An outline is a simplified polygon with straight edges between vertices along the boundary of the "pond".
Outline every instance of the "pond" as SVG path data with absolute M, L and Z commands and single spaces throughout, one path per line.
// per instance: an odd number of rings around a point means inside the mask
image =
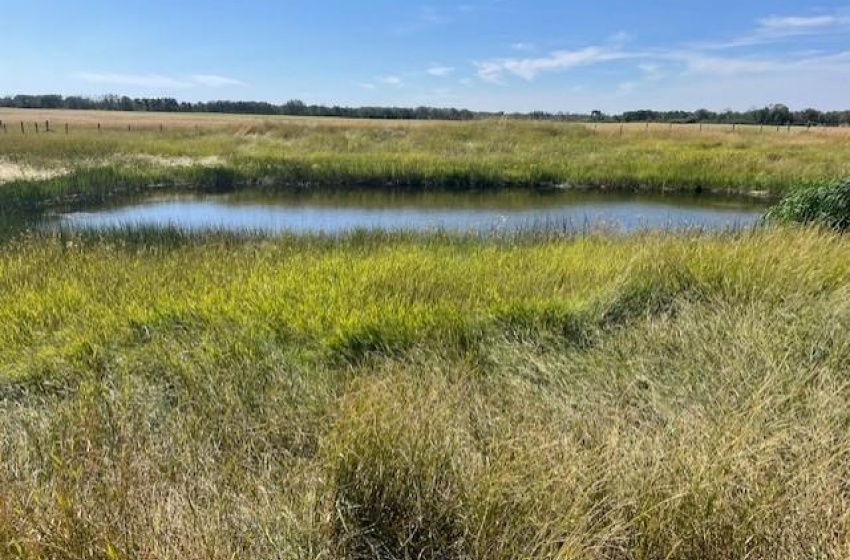
M 357 229 L 432 231 L 441 230 L 484 234 L 534 230 L 587 230 L 600 229 L 628 232 L 644 229 L 674 230 L 692 228 L 712 230 L 746 228 L 756 224 L 766 210 L 766 202 L 749 199 L 677 194 L 638 194 L 592 191 L 505 191 L 482 193 L 461 193 L 353 191 L 327 192 L 302 191 L 276 192 L 248 190 L 224 194 L 187 193 L 150 195 L 80 210 L 54 213 L 26 226 L 84 230 L 135 226 L 156 227 L 177 227 L 191 231 L 217 230 L 311 233 L 340 233 Z M 7 229 L 22 226 L 6 224 Z

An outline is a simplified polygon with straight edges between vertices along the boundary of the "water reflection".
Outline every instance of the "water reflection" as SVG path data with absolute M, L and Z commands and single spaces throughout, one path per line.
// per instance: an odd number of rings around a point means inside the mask
M 157 196 L 61 215 L 61 224 L 72 228 L 89 229 L 134 226 L 161 227 L 175 226 L 194 231 L 214 229 L 309 233 L 338 233 L 354 229 L 413 230 L 423 231 L 438 230 L 484 232 L 529 229 L 582 229 L 601 228 L 629 231 L 640 229 L 675 229 L 693 227 L 712 229 L 750 226 L 759 220 L 765 209 L 765 204 L 751 200 L 689 195 L 630 194 L 589 191 L 548 192 L 506 191 L 491 193 L 423 193 L 360 191 L 328 192 L 294 192 L 242 191 L 236 193 L 211 195 L 193 194 Z
M 226 194 L 208 194 L 196 193 L 147 195 L 132 199 L 115 200 L 103 205 L 33 217 L 0 215 L 0 240 L 26 229 L 43 228 L 97 229 L 134 226 L 161 227 L 175 226 L 194 231 L 213 229 L 308 233 L 339 233 L 355 229 L 414 230 L 420 231 L 441 230 L 482 233 L 524 230 L 582 230 L 602 228 L 628 232 L 640 229 L 679 229 L 686 228 L 719 229 L 750 226 L 759 221 L 767 207 L 764 202 L 749 199 L 675 194 L 640 194 L 593 191 L 501 191 L 484 193 L 384 192 L 370 190 L 273 192 L 260 190 L 247 190 Z

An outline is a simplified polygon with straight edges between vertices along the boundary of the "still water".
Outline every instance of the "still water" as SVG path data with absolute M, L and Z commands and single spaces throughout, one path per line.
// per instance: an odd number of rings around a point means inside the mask
M 672 230 L 690 228 L 712 229 L 745 228 L 757 223 L 767 208 L 763 202 L 702 195 L 657 195 L 578 191 L 563 192 L 503 191 L 492 193 L 430 193 L 351 191 L 335 193 L 242 191 L 228 194 L 175 194 L 151 196 L 73 212 L 56 213 L 42 226 L 76 229 L 96 229 L 139 226 L 152 227 L 177 227 L 193 231 L 216 230 L 312 233 L 340 233 L 356 229 L 368 229 L 429 231 L 438 230 L 483 233 L 494 233 L 544 229 L 571 230 L 605 229 L 626 232 L 644 229 Z

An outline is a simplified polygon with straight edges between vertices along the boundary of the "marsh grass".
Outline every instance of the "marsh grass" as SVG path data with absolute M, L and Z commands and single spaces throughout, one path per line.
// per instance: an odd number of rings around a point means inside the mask
M 322 558 L 839 559 L 850 555 L 850 506 L 847 427 L 850 308 L 848 240 L 823 230 L 777 229 L 736 234 L 530 236 L 485 241 L 465 236 L 357 232 L 346 236 L 248 236 L 158 231 L 30 234 L 0 247 L 0 556 L 15 558 Z
M 682 127 L 645 130 L 638 126 L 627 126 L 620 135 L 618 127 L 520 121 L 489 121 L 458 123 L 348 121 L 336 119 L 292 119 L 240 120 L 222 117 L 196 117 L 197 128 L 188 125 L 193 119 L 183 116 L 176 126 L 166 126 L 163 132 L 146 128 L 129 132 L 124 128 L 81 128 L 70 134 L 0 134 L 0 151 L 6 161 L 36 169 L 64 169 L 71 173 L 68 178 L 6 184 L 0 191 L 4 208 L 21 204 L 36 205 L 59 193 L 66 198 L 90 198 L 132 186 L 166 185 L 170 181 L 205 186 L 205 158 L 218 158 L 217 172 L 235 186 L 263 185 L 269 188 L 313 187 L 384 188 L 487 190 L 508 187 L 534 187 L 547 186 L 690 191 L 714 190 L 742 194 L 757 192 L 778 195 L 793 188 L 841 178 L 849 174 L 850 146 L 846 136 L 826 130 L 783 134 L 742 129 L 735 133 L 717 128 Z M 170 160 L 187 162 L 189 170 L 166 164 Z
M 811 189 L 799 190 L 788 195 L 769 212 L 767 218 L 774 221 L 792 223 L 813 224 L 841 231 L 850 230 L 850 178 L 842 181 L 827 183 Z

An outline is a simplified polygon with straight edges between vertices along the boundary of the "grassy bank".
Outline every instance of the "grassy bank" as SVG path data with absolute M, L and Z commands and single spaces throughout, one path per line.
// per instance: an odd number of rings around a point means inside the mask
M 81 114 L 65 134 L 60 122 L 53 120 L 53 132 L 35 134 L 29 123 L 26 135 L 13 127 L 0 137 L 1 164 L 45 173 L 62 175 L 62 179 L 23 179 L 4 185 L 0 192 L 3 205 L 43 205 L 58 196 L 95 199 L 104 192 L 195 180 L 215 167 L 220 185 L 262 184 L 269 188 L 314 187 L 397 187 L 423 189 L 481 189 L 553 186 L 664 190 L 714 190 L 744 194 L 755 192 L 782 194 L 790 189 L 840 178 L 850 174 L 850 143 L 844 131 L 818 130 L 783 132 L 774 129 L 683 126 L 655 126 L 579 125 L 514 121 L 491 121 L 458 123 L 355 121 L 332 119 L 256 119 L 227 116 L 156 115 L 159 124 L 147 116 Z M 27 114 L 5 114 L 10 121 L 29 119 Z M 112 118 L 98 132 L 99 117 Z
M 567 239 L 522 236 L 481 242 L 469 238 L 358 233 L 341 238 L 200 236 L 169 232 L 23 237 L 0 247 L 0 554 L 12 558 L 406 558 L 761 559 L 846 558 L 850 553 L 850 441 L 847 436 L 850 305 L 848 238 L 815 230 L 777 230 L 730 236 L 579 236 Z

